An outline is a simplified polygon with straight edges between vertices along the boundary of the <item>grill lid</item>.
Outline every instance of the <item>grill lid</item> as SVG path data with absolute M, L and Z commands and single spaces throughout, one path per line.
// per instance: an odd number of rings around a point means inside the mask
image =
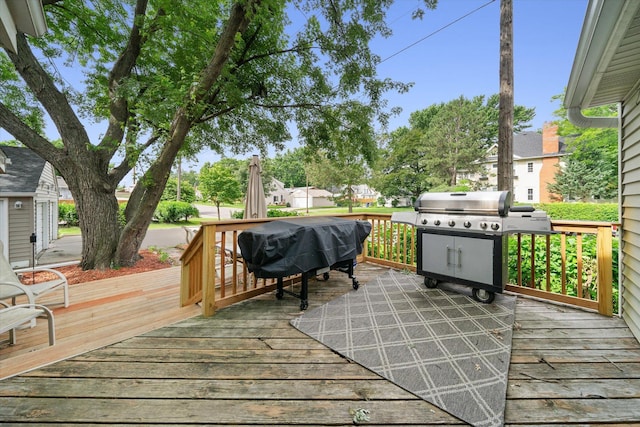
M 414 206 L 415 210 L 421 213 L 472 214 L 499 216 L 507 216 L 511 205 L 511 196 L 509 191 L 479 191 L 477 192 L 430 193 L 424 193 L 419 197 Z

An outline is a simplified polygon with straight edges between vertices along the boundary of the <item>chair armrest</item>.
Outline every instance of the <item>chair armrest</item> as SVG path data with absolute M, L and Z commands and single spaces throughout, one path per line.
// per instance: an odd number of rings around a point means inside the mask
M 29 287 L 19 283 L 9 282 L 0 282 L 0 299 L 13 298 L 22 295 L 26 295 L 28 300 L 30 304 L 35 304 L 35 297 L 33 293 L 29 288 Z M 16 289 L 12 291 L 8 287 L 12 287 Z

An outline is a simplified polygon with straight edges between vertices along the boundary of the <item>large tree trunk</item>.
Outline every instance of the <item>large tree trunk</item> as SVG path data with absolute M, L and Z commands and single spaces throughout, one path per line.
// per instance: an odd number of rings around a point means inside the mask
M 105 269 L 113 267 L 113 259 L 120 232 L 120 226 L 118 220 L 118 202 L 115 196 L 115 185 L 101 178 L 105 176 L 96 172 L 99 168 L 99 158 L 79 151 L 76 162 L 62 162 L 59 170 L 67 183 L 73 196 L 78 214 L 82 240 L 82 259 L 80 264 L 83 269 Z
M 81 191 L 75 201 L 78 213 L 82 239 L 82 258 L 80 266 L 84 269 L 107 269 L 113 267 L 112 262 L 120 232 L 118 221 L 118 203 L 114 194 L 96 191 Z

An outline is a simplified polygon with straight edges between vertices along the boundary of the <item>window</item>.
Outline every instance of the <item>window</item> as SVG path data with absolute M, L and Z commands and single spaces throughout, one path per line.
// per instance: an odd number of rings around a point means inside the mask
M 527 200 L 532 201 L 533 199 L 533 190 L 534 189 L 530 188 L 528 189 L 527 190 Z
M 533 171 L 533 162 L 528 162 L 527 165 L 527 172 L 532 173 Z

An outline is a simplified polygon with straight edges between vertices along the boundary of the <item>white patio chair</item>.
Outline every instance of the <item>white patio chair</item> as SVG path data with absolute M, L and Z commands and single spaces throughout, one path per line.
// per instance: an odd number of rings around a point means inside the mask
M 0 334 L 9 331 L 9 344 L 16 344 L 16 329 L 21 326 L 27 323 L 31 323 L 38 317 L 45 316 L 48 321 L 49 345 L 55 345 L 55 327 L 53 314 L 46 306 L 31 304 L 8 305 L 5 303 L 0 302 Z
M 39 267 L 31 268 L 27 269 L 13 270 L 7 259 L 4 256 L 2 243 L 0 240 L 0 301 L 12 298 L 12 304 L 15 305 L 17 297 L 24 295 L 26 296 L 29 304 L 35 304 L 37 298 L 59 288 L 63 290 L 64 307 L 69 307 L 69 297 L 68 282 L 65 276 L 58 271 L 49 268 Z M 21 283 L 17 275 L 20 272 L 27 273 L 26 272 L 35 272 L 46 271 L 55 274 L 57 278 L 48 281 L 27 286 Z

